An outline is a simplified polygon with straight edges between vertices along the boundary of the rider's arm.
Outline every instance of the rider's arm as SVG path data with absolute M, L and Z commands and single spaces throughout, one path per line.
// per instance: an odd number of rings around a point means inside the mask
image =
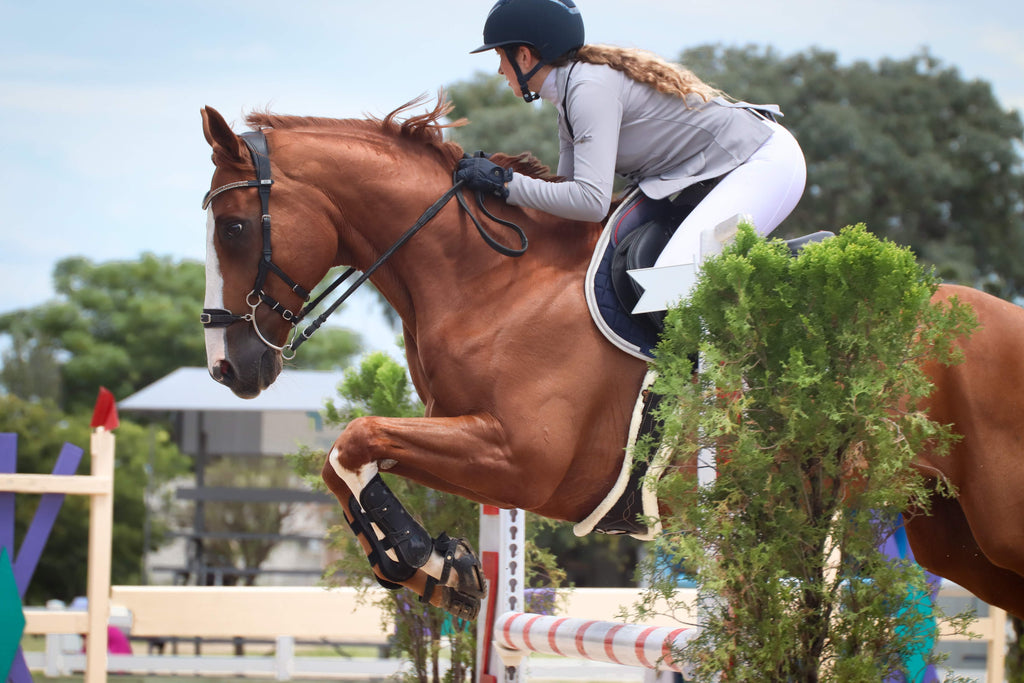
M 622 108 L 616 81 L 580 77 L 573 80 L 568 93 L 568 108 L 575 137 L 569 142 L 563 132 L 558 174 L 569 178 L 563 182 L 555 183 L 516 174 L 508 186 L 509 192 L 508 203 L 538 209 L 566 218 L 589 221 L 599 221 L 604 219 L 609 209 L 612 197 Z

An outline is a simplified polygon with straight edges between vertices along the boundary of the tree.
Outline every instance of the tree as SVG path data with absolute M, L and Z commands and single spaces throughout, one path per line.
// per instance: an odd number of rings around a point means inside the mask
M 55 350 L 49 340 L 29 337 L 26 330 L 16 330 L 11 333 L 11 346 L 5 350 L 0 358 L 0 385 L 7 388 L 10 393 L 26 400 L 49 400 L 59 404 L 61 397 L 60 366 L 57 359 Z
M 922 650 L 936 631 L 923 572 L 917 564 L 890 561 L 878 548 L 897 526 L 902 511 L 925 510 L 934 491 L 910 464 L 923 445 L 948 450 L 950 432 L 915 407 L 932 389 L 920 366 L 924 361 L 958 362 L 955 340 L 974 329 L 973 312 L 959 303 L 931 305 L 935 276 L 919 267 L 910 251 L 876 239 L 860 225 L 822 243 L 808 246 L 794 259 L 780 241 L 766 242 L 746 226 L 726 253 L 707 262 L 693 295 L 669 314 L 655 364 L 660 376 L 655 390 L 678 400 L 663 401 L 664 443 L 678 467 L 670 470 L 659 486 L 660 499 L 673 510 L 658 546 L 671 566 L 686 566 L 706 596 L 703 631 L 685 653 L 697 666 L 699 680 L 715 680 L 725 670 L 730 681 L 877 681 L 908 668 L 901 655 Z M 717 479 L 699 486 L 694 460 L 707 457 L 705 448 L 717 450 Z M 676 578 L 661 563 L 655 594 L 676 605 Z M 696 374 L 689 358 L 699 348 L 703 362 Z
M 141 577 L 141 559 L 144 548 L 143 528 L 146 515 L 144 496 L 151 482 L 156 485 L 181 474 L 187 469 L 187 463 L 164 429 L 144 427 L 123 420 L 116 433 L 114 516 L 111 579 L 116 584 L 137 584 Z M 89 450 L 90 430 L 88 416 L 68 417 L 48 401 L 26 401 L 14 396 L 0 396 L 0 431 L 18 433 L 18 471 L 25 473 L 50 473 L 64 442 L 76 445 L 85 451 L 78 473 L 88 473 L 90 465 Z M 47 599 L 56 598 L 68 601 L 85 593 L 86 583 L 89 502 L 86 496 L 67 496 L 65 500 L 26 596 L 27 604 L 43 604 Z M 38 497 L 20 493 L 16 498 L 16 537 L 20 543 L 38 504 Z M 162 534 L 161 519 L 153 518 L 153 539 Z
M 779 233 L 787 236 L 863 222 L 875 233 L 912 248 L 925 263 L 936 265 L 945 279 L 982 287 L 1007 299 L 1024 294 L 1024 266 L 1016 256 L 1024 246 L 1024 177 L 1019 145 L 1024 139 L 1024 126 L 1018 112 L 1003 110 L 986 81 L 962 79 L 957 69 L 943 64 L 926 50 L 905 59 L 882 59 L 875 66 L 863 61 L 842 67 L 834 53 L 816 50 L 781 58 L 772 48 L 704 46 L 683 52 L 679 61 L 734 97 L 750 102 L 778 102 L 785 113 L 784 124 L 797 136 L 808 162 L 807 192 Z
M 64 407 L 70 411 L 91 409 L 98 386 L 106 386 L 121 399 L 181 366 L 201 365 L 205 352 L 197 318 L 203 293 L 203 267 L 195 262 L 180 262 L 147 254 L 133 262 L 114 262 L 98 265 L 78 256 L 60 261 L 53 272 L 57 300 L 0 317 L 0 332 L 36 341 L 28 345 L 27 354 L 51 353 L 59 365 Z M 5 381 L 15 372 L 5 363 Z M 20 386 L 7 384 L 7 390 L 17 394 Z

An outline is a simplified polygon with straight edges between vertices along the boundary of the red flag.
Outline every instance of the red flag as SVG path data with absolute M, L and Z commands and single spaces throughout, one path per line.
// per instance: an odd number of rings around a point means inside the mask
M 91 428 L 104 427 L 108 432 L 118 428 L 119 422 L 114 395 L 104 387 L 100 387 L 91 423 Z

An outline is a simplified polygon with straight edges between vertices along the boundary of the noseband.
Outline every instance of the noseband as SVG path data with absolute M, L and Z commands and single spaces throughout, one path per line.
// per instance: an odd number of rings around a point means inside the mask
M 290 350 L 289 359 L 293 358 L 299 346 L 312 336 L 336 309 L 356 291 L 384 263 L 406 242 L 428 222 L 454 197 L 476 226 L 481 236 L 491 248 L 506 256 L 517 257 L 525 253 L 528 245 L 527 238 L 521 228 L 513 223 L 496 217 L 484 206 L 482 195 L 477 193 L 478 206 L 488 218 L 513 230 L 519 239 L 521 248 L 511 249 L 497 242 L 485 229 L 469 208 L 460 190 L 464 181 L 458 181 L 421 215 L 415 224 L 410 228 L 349 286 L 327 309 L 299 334 L 294 334 L 297 325 L 343 282 L 357 271 L 350 266 L 334 280 L 317 298 L 310 302 L 310 293 L 273 262 L 271 239 L 271 217 L 269 211 L 269 200 L 272 181 L 267 140 L 263 131 L 250 131 L 239 135 L 251 153 L 257 179 L 230 183 L 211 190 L 204 196 L 202 209 L 207 210 L 215 196 L 230 190 L 257 187 L 261 206 L 262 252 L 254 285 L 245 300 L 251 311 L 245 314 L 236 314 L 226 309 L 203 309 L 199 320 L 205 328 L 227 327 L 238 322 L 251 322 L 256 334 L 265 345 L 283 353 Z M 261 333 L 256 318 L 256 311 L 260 304 L 266 304 L 292 326 L 291 339 L 283 346 L 274 345 Z M 273 273 L 303 300 L 304 305 L 298 313 L 294 313 L 264 291 L 264 286 L 269 273 Z

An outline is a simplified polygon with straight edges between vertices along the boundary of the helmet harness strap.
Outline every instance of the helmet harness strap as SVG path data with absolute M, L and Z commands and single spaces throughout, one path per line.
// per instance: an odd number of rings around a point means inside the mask
M 528 103 L 532 102 L 540 98 L 539 94 L 531 92 L 528 82 L 546 63 L 540 60 L 528 73 L 523 74 L 516 58 L 520 45 L 511 45 L 502 47 L 510 63 L 517 78 L 518 82 L 524 101 Z

